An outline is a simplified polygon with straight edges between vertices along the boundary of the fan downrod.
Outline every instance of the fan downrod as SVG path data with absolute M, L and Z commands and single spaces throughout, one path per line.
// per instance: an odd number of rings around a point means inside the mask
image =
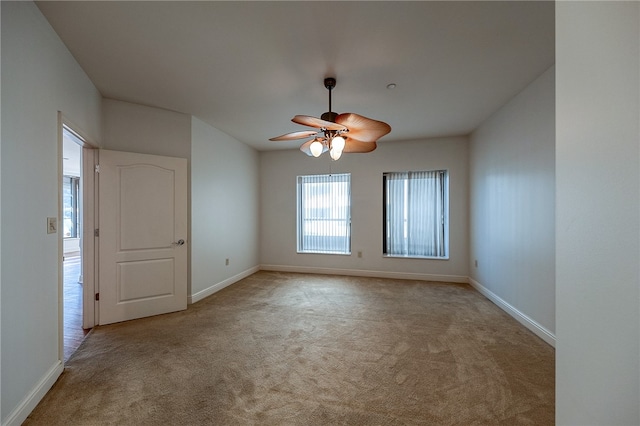
M 331 93 L 332 89 L 336 86 L 336 79 L 332 77 L 324 78 L 324 85 L 329 91 L 329 111 L 322 114 L 320 118 L 326 121 L 335 122 L 336 118 L 338 114 L 332 111 L 331 100 Z

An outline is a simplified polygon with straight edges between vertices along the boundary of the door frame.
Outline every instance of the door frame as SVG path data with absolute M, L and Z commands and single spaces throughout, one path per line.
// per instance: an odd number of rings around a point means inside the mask
M 97 160 L 98 146 L 76 125 L 62 112 L 58 110 L 58 160 L 58 254 L 58 302 L 59 360 L 64 364 L 64 290 L 63 261 L 64 257 L 63 238 L 63 205 L 62 201 L 63 159 L 64 150 L 63 146 L 64 128 L 76 135 L 82 141 L 81 184 L 80 188 L 82 200 L 81 210 L 82 224 L 82 245 L 83 305 L 83 328 L 87 329 L 96 326 L 96 309 L 95 296 L 96 290 L 97 252 L 94 234 L 95 225 L 97 221 L 97 205 L 95 167 Z

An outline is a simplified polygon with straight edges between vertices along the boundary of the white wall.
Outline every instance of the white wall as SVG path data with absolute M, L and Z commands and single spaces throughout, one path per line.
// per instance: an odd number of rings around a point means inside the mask
M 259 171 L 258 152 L 196 118 L 192 118 L 192 163 L 191 167 L 192 187 L 192 272 L 191 301 L 197 301 L 257 270 L 259 263 L 258 247 L 259 243 L 259 190 L 258 175 Z M 228 257 L 229 265 L 224 264 Z
M 103 145 L 105 149 L 182 158 L 190 159 L 191 153 L 191 115 L 112 99 L 103 99 L 102 108 L 103 116 Z
M 470 145 L 470 274 L 472 284 L 550 343 L 554 343 L 555 323 L 555 106 L 554 68 L 553 66 L 494 114 L 472 133 Z
M 379 143 L 378 149 L 368 154 L 346 154 L 334 163 L 326 154 L 319 158 L 308 157 L 298 150 L 260 152 L 261 234 L 261 264 L 268 269 L 381 276 L 466 282 L 468 271 L 468 141 L 466 137 L 452 137 L 418 141 Z M 446 260 L 382 258 L 382 173 L 393 171 L 427 170 L 448 169 L 450 185 L 450 259 Z M 330 172 L 337 173 L 351 172 L 352 220 L 351 255 L 296 254 L 296 175 L 319 174 Z M 357 251 L 362 251 L 362 258 L 357 257 Z
M 70 176 L 81 177 L 81 167 L 82 149 L 80 145 L 68 137 L 63 137 L 63 175 Z
M 557 425 L 640 425 L 640 272 L 640 151 L 639 147 L 640 117 L 640 2 L 557 2 L 556 7 L 556 106 L 557 116 L 556 159 L 557 222 L 556 245 L 557 292 L 556 417 Z
M 1 2 L 2 81 L 1 138 L 2 257 L 1 262 L 1 399 L 0 418 L 2 423 L 19 424 L 61 373 L 62 364 L 59 358 L 58 289 L 59 259 L 62 254 L 59 250 L 59 234 L 46 234 L 46 216 L 58 217 L 58 175 L 61 165 L 58 149 L 58 111 L 62 111 L 75 127 L 96 143 L 100 140 L 100 95 L 32 2 Z

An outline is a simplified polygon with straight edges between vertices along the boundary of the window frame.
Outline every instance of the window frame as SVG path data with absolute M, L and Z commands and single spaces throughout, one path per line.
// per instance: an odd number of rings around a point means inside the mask
M 383 218 L 382 229 L 382 254 L 384 258 L 394 258 L 444 260 L 449 260 L 450 250 L 449 236 L 450 222 L 450 211 L 449 207 L 450 201 L 450 189 L 449 185 L 450 179 L 450 174 L 448 169 L 444 168 L 442 169 L 419 170 L 405 171 L 398 171 L 384 172 L 382 182 L 382 214 Z M 412 254 L 389 254 L 387 247 L 388 243 L 387 238 L 388 230 L 387 226 L 388 220 L 386 183 L 388 175 L 394 173 L 417 173 L 419 172 L 439 172 L 444 174 L 442 193 L 443 198 L 442 203 L 442 218 L 444 255 L 440 256 L 431 256 Z
M 64 175 L 62 187 L 63 195 L 63 201 L 62 205 L 63 213 L 63 239 L 76 239 L 80 238 L 79 200 L 80 194 L 80 179 L 78 176 Z M 66 221 L 68 220 L 72 222 L 72 234 L 68 236 L 66 234 Z M 71 216 L 67 217 L 66 208 L 70 209 Z M 68 182 L 69 192 L 67 195 L 65 187 Z M 70 203 L 66 204 L 68 200 Z
M 324 174 L 302 175 L 296 176 L 296 192 L 297 196 L 296 205 L 296 252 L 299 254 L 313 254 L 336 255 L 351 255 L 351 173 L 328 173 Z M 303 182 L 307 179 L 320 176 L 331 177 L 342 177 L 346 179 L 347 184 L 346 198 L 347 196 L 347 216 L 343 221 L 346 228 L 346 251 L 322 250 L 311 248 L 305 248 L 304 240 L 305 238 L 303 222 L 308 219 L 304 218 L 304 207 L 303 184 L 312 182 Z

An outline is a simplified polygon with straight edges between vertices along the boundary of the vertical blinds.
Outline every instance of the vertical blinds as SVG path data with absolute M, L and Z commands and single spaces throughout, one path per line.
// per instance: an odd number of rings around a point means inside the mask
M 322 175 L 298 176 L 298 252 L 304 252 L 350 254 L 350 174 L 330 174 Z
M 436 171 L 402 172 L 384 173 L 385 212 L 385 253 L 389 255 L 408 256 L 441 257 L 446 256 L 445 238 L 445 196 L 446 170 Z

